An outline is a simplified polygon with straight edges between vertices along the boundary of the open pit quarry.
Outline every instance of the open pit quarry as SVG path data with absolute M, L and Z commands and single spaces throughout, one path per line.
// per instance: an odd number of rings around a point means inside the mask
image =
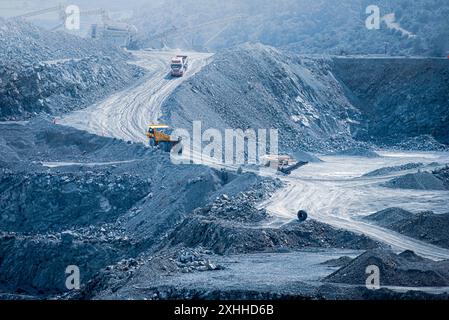
M 11 59 L 0 64 L 0 299 L 260 299 L 448 299 L 449 238 L 446 231 L 449 220 L 449 143 L 447 131 L 449 115 L 449 60 L 440 58 L 386 58 L 303 55 L 261 44 L 243 44 L 214 53 L 166 49 L 120 50 L 88 41 L 80 42 L 77 51 L 65 46 L 73 36 L 51 33 L 21 21 L 11 22 L 0 20 L 3 32 L 0 55 Z M 223 164 L 219 161 L 200 161 L 195 164 L 176 164 L 162 148 L 150 146 L 146 134 L 151 123 L 192 132 L 194 121 L 201 121 L 203 129 L 278 129 L 280 152 L 308 163 L 289 174 L 280 174 L 256 165 Z M 170 57 L 181 54 L 189 56 L 189 66 L 184 77 L 170 77 Z M 377 264 L 383 275 L 379 290 L 369 290 L 365 285 L 367 265 Z M 52 51 L 46 46 L 26 46 L 33 33 L 53 37 L 62 50 Z M 81 270 L 80 290 L 67 290 L 65 269 L 72 264 Z M 19 50 L 28 50 L 34 59 L 27 62 L 11 60 Z M 300 222 L 297 217 L 298 210 L 306 211 L 309 219 Z M 193 157 L 198 160 L 203 156 L 194 152 Z

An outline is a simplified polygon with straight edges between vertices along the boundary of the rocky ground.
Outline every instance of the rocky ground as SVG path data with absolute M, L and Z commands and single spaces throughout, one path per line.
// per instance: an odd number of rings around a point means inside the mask
M 245 44 L 216 53 L 212 62 L 193 78 L 180 86 L 163 106 L 164 121 L 176 127 L 191 129 L 191 120 L 202 121 L 210 127 L 222 130 L 226 128 L 282 128 L 280 135 L 280 147 L 283 152 L 290 152 L 298 149 L 317 152 L 346 152 L 346 154 L 375 156 L 372 152 L 373 146 L 403 150 L 425 150 L 442 151 L 447 150 L 448 139 L 446 129 L 448 116 L 446 107 L 448 96 L 447 88 L 449 65 L 445 59 L 352 58 L 307 56 L 297 55 L 259 44 Z
M 144 74 L 144 70 L 127 62 L 132 57 L 120 48 L 110 47 L 101 43 L 83 39 L 60 32 L 50 32 L 39 28 L 20 20 L 0 20 L 0 120 L 22 120 L 31 118 L 37 114 L 61 115 L 62 113 L 85 107 L 105 97 L 115 91 L 133 83 Z
M 421 168 L 425 165 L 422 163 L 408 163 L 408 164 L 390 167 L 385 167 L 378 169 L 372 171 L 363 175 L 365 177 L 373 177 L 389 175 L 390 174 L 413 169 Z
M 365 285 L 367 277 L 365 271 L 368 266 L 373 265 L 379 267 L 381 277 L 380 281 L 382 286 L 424 287 L 449 287 L 449 261 L 443 261 L 437 262 L 423 258 L 414 254 L 413 252 L 407 251 L 397 254 L 383 250 L 373 250 L 365 253 L 350 262 L 344 267 L 327 277 L 325 281 L 332 283 L 341 283 L 355 285 Z
M 349 148 L 337 151 L 338 152 L 330 153 L 330 155 L 349 156 L 354 156 L 371 158 L 375 158 L 380 157 L 377 153 L 365 147 L 356 147 L 352 148 Z
M 432 172 L 424 171 L 420 171 L 416 173 L 412 173 L 397 177 L 392 179 L 383 184 L 385 186 L 391 188 L 409 189 L 426 190 L 449 190 L 449 168 L 447 167 L 439 169 Z
M 431 262 L 408 252 L 397 255 L 380 243 L 360 234 L 336 228 L 316 220 L 293 221 L 277 227 L 272 225 L 274 218 L 258 205 L 284 186 L 284 182 L 272 177 L 263 177 L 243 170 L 227 171 L 196 165 L 174 165 L 166 152 L 140 144 L 98 136 L 54 123 L 54 116 L 92 103 L 140 78 L 142 71 L 128 62 L 129 55 L 123 50 L 57 33 L 49 33 L 24 22 L 0 20 L 1 94 L 0 125 L 0 298 L 7 299 L 288 299 L 353 299 L 448 298 L 424 293 L 401 293 L 387 288 L 374 292 L 363 287 L 366 263 L 378 263 L 385 275 L 385 285 L 447 286 L 447 261 Z M 208 126 L 218 128 L 279 128 L 281 151 L 290 153 L 300 160 L 319 163 L 320 159 L 302 150 L 361 157 L 380 157 L 372 149 L 376 139 L 355 140 L 383 132 L 377 116 L 370 117 L 362 102 L 367 101 L 381 111 L 392 103 L 400 117 L 383 119 L 388 125 L 400 119 L 399 141 L 409 141 L 406 132 L 425 134 L 431 126 L 426 120 L 411 122 L 409 108 L 428 104 L 435 114 L 432 130 L 438 140 L 416 138 L 410 143 L 424 149 L 445 141 L 446 110 L 438 97 L 446 98 L 444 84 L 447 66 L 445 62 L 418 61 L 418 70 L 426 70 L 410 90 L 395 82 L 393 88 L 406 92 L 408 101 L 421 98 L 404 108 L 395 100 L 377 101 L 358 79 L 347 78 L 374 66 L 360 61 L 298 56 L 265 46 L 246 44 L 217 54 L 203 70 L 183 83 L 164 103 L 162 120 L 179 128 L 190 127 L 192 120 L 203 120 Z M 373 215 L 371 222 L 437 245 L 448 247 L 448 240 L 444 233 L 447 215 L 415 214 L 396 209 Z M 448 168 L 441 168 L 432 172 L 420 172 L 394 180 L 398 187 L 448 188 Z M 67 292 L 65 270 L 68 265 L 78 265 L 82 275 L 80 291 Z M 413 90 L 425 84 L 431 71 L 438 72 L 431 84 L 430 101 Z M 417 168 L 413 165 L 385 168 L 371 174 L 375 176 Z M 391 69 L 391 60 L 379 62 L 384 73 Z M 412 60 L 401 64 L 406 71 L 417 66 Z M 394 96 L 384 85 L 374 91 Z
M 449 91 L 446 85 L 449 81 L 449 61 L 445 59 L 436 59 L 416 58 L 406 59 L 384 58 L 375 59 L 353 58 L 338 58 L 333 60 L 333 74 L 346 89 L 347 96 L 351 104 L 362 113 L 362 121 L 354 133 L 357 138 L 366 141 L 371 141 L 377 144 L 407 148 L 407 150 L 426 149 L 438 150 L 449 143 L 449 137 L 446 129 L 449 125 L 447 103 L 449 96 Z
M 272 229 L 264 226 L 269 219 L 268 213 L 257 208 L 257 204 L 281 186 L 280 181 L 259 177 L 253 174 L 225 172 L 194 165 L 178 166 L 171 164 L 167 154 L 141 145 L 100 137 L 54 124 L 43 119 L 39 119 L 23 124 L 17 123 L 0 125 L 4 153 L 0 179 L 1 218 L 0 255 L 0 286 L 5 298 L 33 297 L 40 298 L 64 295 L 65 267 L 76 264 L 82 271 L 83 290 L 78 298 L 100 298 L 115 287 L 129 290 L 128 283 L 133 278 L 134 270 L 148 268 L 157 279 L 165 279 L 159 270 L 172 270 L 177 274 L 204 272 L 218 272 L 222 269 L 220 259 L 235 254 L 267 253 L 312 248 L 334 248 L 361 249 L 378 248 L 379 244 L 365 237 L 333 228 L 319 222 L 292 223 L 279 229 Z M 265 295 L 256 290 L 251 294 L 240 288 L 230 292 L 203 293 L 203 297 L 240 297 Z M 157 298 L 173 296 L 159 288 Z M 178 297 L 187 297 L 192 291 L 171 293 Z
M 386 143 L 381 141 L 376 141 L 377 145 L 382 148 L 394 150 L 407 150 L 430 151 L 441 151 L 448 152 L 449 148 L 447 144 L 443 144 L 439 142 L 431 135 L 418 135 L 420 136 L 407 138 L 400 137 Z
M 431 212 L 412 213 L 403 209 L 395 208 L 389 208 L 366 217 L 365 219 L 376 223 L 381 226 L 411 237 L 442 247 L 449 248 L 449 237 L 446 231 L 449 226 L 449 213 L 443 214 L 435 214 Z
M 169 122 L 175 127 L 191 129 L 190 120 L 202 121 L 209 127 L 221 130 L 228 128 L 251 128 L 258 129 L 283 128 L 279 132 L 280 149 L 284 152 L 300 149 L 307 151 L 333 151 L 362 145 L 351 138 L 349 127 L 352 121 L 357 121 L 359 113 L 350 103 L 344 94 L 344 89 L 331 73 L 330 59 L 304 57 L 285 53 L 274 48 L 257 44 L 246 44 L 219 53 L 214 56 L 213 61 L 192 79 L 182 84 L 163 105 L 164 121 Z

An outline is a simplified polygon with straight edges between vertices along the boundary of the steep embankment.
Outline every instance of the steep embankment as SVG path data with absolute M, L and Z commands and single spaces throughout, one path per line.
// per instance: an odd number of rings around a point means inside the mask
M 409 59 L 391 58 L 380 59 L 338 58 L 333 60 L 333 72 L 347 90 L 346 95 L 353 105 L 362 112 L 362 123 L 354 133 L 357 138 L 368 140 L 373 139 L 384 144 L 399 143 L 402 139 L 423 135 L 431 135 L 441 143 L 449 144 L 449 134 L 447 129 L 449 125 L 449 59 L 413 58 Z
M 118 48 L 83 39 L 60 32 L 51 32 L 41 29 L 23 21 L 0 20 L 0 120 L 20 120 L 27 119 L 42 113 L 56 115 L 69 111 L 85 107 L 134 81 L 143 75 L 143 70 L 126 62 L 130 57 L 127 53 Z
M 449 248 L 449 236 L 447 232 L 449 225 L 449 213 L 443 214 L 435 214 L 432 212 L 423 212 L 416 214 L 397 208 L 389 208 L 368 216 L 363 219 L 367 220 L 381 226 L 395 231 L 402 234 L 442 247 Z
M 422 172 L 412 173 L 397 177 L 390 180 L 384 183 L 383 185 L 390 188 L 404 189 L 427 190 L 449 190 L 449 169 L 447 166 L 444 168 L 438 169 L 431 172 Z
M 19 61 L 23 63 L 33 63 L 51 60 L 51 61 L 64 59 L 81 58 L 92 55 L 103 56 L 108 56 L 114 58 L 126 58 L 130 55 L 119 48 L 91 39 L 82 38 L 63 32 L 51 32 L 37 26 L 24 20 L 19 19 L 7 20 L 0 18 L 0 54 L 3 62 L 8 61 Z
M 367 277 L 366 272 L 368 266 L 377 266 L 380 271 L 380 286 L 386 286 L 423 287 L 447 287 L 449 284 L 448 278 L 449 274 L 449 261 L 446 260 L 437 262 L 417 256 L 412 251 L 406 251 L 398 255 L 388 251 L 373 250 L 365 253 L 353 260 L 346 266 L 325 278 L 325 281 L 335 283 L 342 283 L 356 285 L 365 285 Z
M 213 61 L 194 77 L 179 87 L 165 103 L 163 107 L 164 121 L 170 121 L 174 127 L 192 129 L 191 121 L 202 121 L 204 128 L 279 129 L 281 149 L 289 150 L 301 147 L 308 151 L 329 150 L 341 147 L 342 142 L 351 143 L 349 125 L 358 118 L 358 113 L 345 97 L 343 88 L 332 75 L 330 66 L 331 60 L 318 58 L 314 59 L 287 54 L 267 46 L 246 44 L 220 53 L 214 56 Z
M 96 278 L 107 282 L 109 275 L 122 277 L 121 271 L 129 270 L 128 279 L 132 278 L 132 270 L 153 262 L 152 256 L 170 252 L 177 256 L 187 247 L 196 250 L 209 249 L 221 254 L 271 251 L 309 247 L 340 247 L 362 249 L 377 247 L 378 243 L 363 236 L 312 221 L 305 224 L 294 223 L 280 230 L 264 228 L 264 221 L 269 218 L 267 212 L 256 207 L 257 203 L 267 197 L 279 186 L 281 182 L 247 173 L 232 173 L 195 165 L 176 165 L 171 162 L 168 154 L 142 145 L 98 136 L 35 118 L 28 123 L 0 123 L 0 146 L 3 151 L 0 166 L 0 292 L 45 297 L 66 293 L 64 270 L 69 265 L 76 265 L 81 269 L 83 294 L 92 295 L 89 281 Z M 181 260 L 181 266 L 174 268 L 175 273 L 211 271 L 218 269 L 210 264 L 195 264 L 193 269 Z M 163 269 L 173 264 L 172 254 L 159 262 Z M 163 279 L 166 274 L 164 270 L 155 270 L 153 276 Z M 94 289 L 109 290 L 109 286 Z
M 222 128 L 279 128 L 281 150 L 300 148 L 310 151 L 320 151 L 357 150 L 361 142 L 356 143 L 353 138 L 380 145 L 404 147 L 411 149 L 444 149 L 443 143 L 448 143 L 449 110 L 447 106 L 449 98 L 449 60 L 440 59 L 374 58 L 325 58 L 314 56 L 303 57 L 258 44 L 247 44 L 216 54 L 212 63 L 176 90 L 163 106 L 164 121 L 171 121 L 172 126 L 191 129 L 191 121 L 202 121 L 203 127 Z
M 178 166 L 171 163 L 167 154 L 146 147 L 140 144 L 130 144 L 119 140 L 100 137 L 44 121 L 34 120 L 27 124 L 0 124 L 0 146 L 5 155 L 0 166 L 0 291 L 44 296 L 65 291 L 64 272 L 66 266 L 76 264 L 82 271 L 82 282 L 86 283 L 100 269 L 124 259 L 134 258 L 142 252 L 151 253 L 151 247 L 160 242 L 169 231 L 195 208 L 204 206 L 215 198 L 223 189 L 231 196 L 258 183 L 261 179 L 254 175 L 225 173 L 199 166 Z

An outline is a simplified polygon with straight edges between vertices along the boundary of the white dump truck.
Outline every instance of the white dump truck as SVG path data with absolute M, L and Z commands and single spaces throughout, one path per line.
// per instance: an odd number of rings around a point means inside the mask
M 188 56 L 184 55 L 176 55 L 178 56 L 172 58 L 171 63 L 171 75 L 174 77 L 182 77 L 188 68 Z

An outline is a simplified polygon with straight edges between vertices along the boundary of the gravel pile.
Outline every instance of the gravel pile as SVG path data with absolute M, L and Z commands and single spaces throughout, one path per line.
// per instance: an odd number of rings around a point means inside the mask
M 82 38 L 63 32 L 51 32 L 37 26 L 23 19 L 6 19 L 0 18 L 0 56 L 2 63 L 9 62 L 17 62 L 21 64 L 32 64 L 47 61 L 56 61 L 66 59 L 76 59 L 83 58 L 94 55 L 101 56 L 108 56 L 112 58 L 123 59 L 131 57 L 128 53 L 117 47 L 90 39 Z
M 245 44 L 232 49 L 225 50 L 215 55 L 212 62 L 194 77 L 182 84 L 163 104 L 163 121 L 171 123 L 174 127 L 191 129 L 191 120 L 199 120 L 211 127 L 219 129 L 236 128 L 245 129 L 249 128 L 262 129 L 278 128 L 280 148 L 282 152 L 293 152 L 299 149 L 306 151 L 338 150 L 360 144 L 352 140 L 349 128 L 349 122 L 358 118 L 358 112 L 349 102 L 344 93 L 344 89 L 332 75 L 331 60 L 323 58 L 309 58 L 282 52 L 274 48 L 257 44 Z
M 383 176 L 388 175 L 392 173 L 403 171 L 420 168 L 421 168 L 425 165 L 422 163 L 409 163 L 403 165 L 388 167 L 384 167 L 370 172 L 363 175 L 363 177 L 372 177 Z
M 391 208 L 379 212 L 369 216 L 365 217 L 366 220 L 371 221 L 381 226 L 416 239 L 449 249 L 449 236 L 447 232 L 449 225 L 449 213 L 443 214 L 435 214 L 432 212 L 423 212 L 415 214 L 398 208 Z
M 60 114 L 85 107 L 105 97 L 114 91 L 118 90 L 142 77 L 144 73 L 143 69 L 126 62 L 130 58 L 129 54 L 120 49 L 60 32 L 50 32 L 23 21 L 7 20 L 0 19 L 0 120 L 19 120 L 28 119 L 38 114 L 60 115 Z
M 278 229 L 274 228 L 264 227 L 263 221 L 268 221 L 269 217 L 266 211 L 257 209 L 257 203 L 270 194 L 279 186 L 275 181 L 266 181 L 243 193 L 231 198 L 226 197 L 217 200 L 213 205 L 197 209 L 180 224 L 176 228 L 168 237 L 168 246 L 176 246 L 181 245 L 191 248 L 201 247 L 212 251 L 217 254 L 230 254 L 262 252 L 266 251 L 270 252 L 288 249 L 296 249 L 316 247 L 331 248 L 366 249 L 380 247 L 380 244 L 362 235 L 357 235 L 349 231 L 339 230 L 322 223 L 311 220 L 304 223 L 292 222 Z
M 409 150 L 434 150 L 448 149 L 441 144 L 449 145 L 449 136 L 447 128 L 449 124 L 449 112 L 448 106 L 449 92 L 447 84 L 449 80 L 449 59 L 416 58 L 410 59 L 382 58 L 335 58 L 332 72 L 339 81 L 347 90 L 347 96 L 353 106 L 361 112 L 361 122 L 353 126 L 355 138 L 365 141 L 370 141 L 386 147 L 395 146 Z
M 422 151 L 437 151 L 446 152 L 449 150 L 449 146 L 447 144 L 443 144 L 437 141 L 433 136 L 429 135 L 418 135 L 420 136 L 403 139 L 399 141 L 393 141 L 387 144 L 380 142 L 378 143 L 380 147 L 396 150 L 406 150 L 411 151 L 409 150 Z
M 403 189 L 426 190 L 448 190 L 448 188 L 444 181 L 434 174 L 430 172 L 419 172 L 415 173 L 409 174 L 392 179 L 382 184 L 386 187 L 398 189 Z
M 366 268 L 372 265 L 379 267 L 380 271 L 380 286 L 386 286 L 423 287 L 444 287 L 449 286 L 449 261 L 443 261 L 437 262 L 420 257 L 409 250 L 397 255 L 392 252 L 384 250 L 371 250 L 361 255 L 345 266 L 326 278 L 325 281 L 333 283 L 340 283 L 356 285 L 365 285 L 367 277 Z

